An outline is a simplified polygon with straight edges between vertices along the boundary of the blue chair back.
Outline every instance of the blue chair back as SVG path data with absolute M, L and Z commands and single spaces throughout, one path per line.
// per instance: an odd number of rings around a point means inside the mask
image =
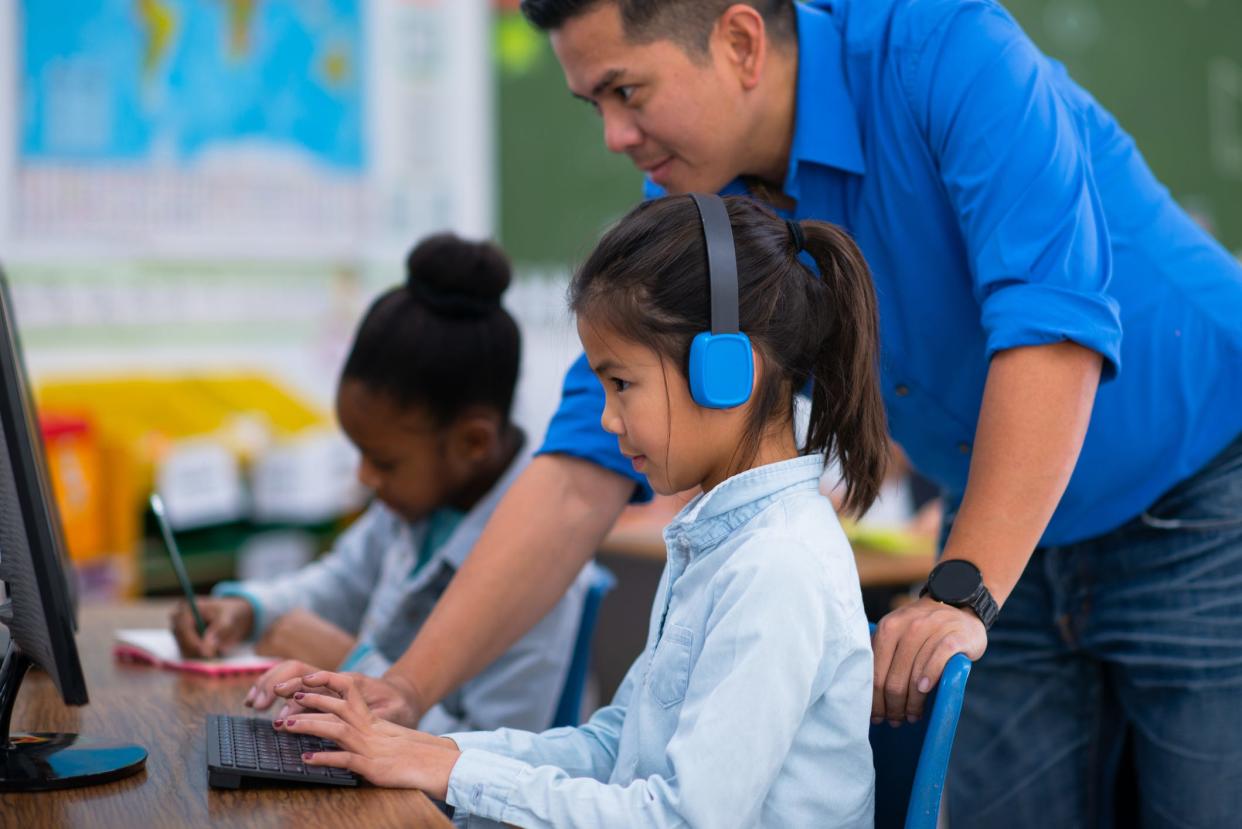
M 581 710 L 586 681 L 590 665 L 591 644 L 601 602 L 615 584 L 615 577 L 608 569 L 597 563 L 593 563 L 591 581 L 584 601 L 582 618 L 575 642 L 574 649 L 564 688 L 555 713 L 552 727 L 575 726 L 580 724 Z
M 936 688 L 928 697 L 923 717 L 915 724 L 904 723 L 895 729 L 886 722 L 871 726 L 870 737 L 876 773 L 876 829 L 935 829 L 948 768 L 948 764 L 971 666 L 970 659 L 959 653 L 950 659 Z

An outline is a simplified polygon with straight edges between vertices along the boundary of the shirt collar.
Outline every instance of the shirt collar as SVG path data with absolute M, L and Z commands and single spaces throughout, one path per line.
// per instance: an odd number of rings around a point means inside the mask
M 692 499 L 678 514 L 663 532 L 670 556 L 680 555 L 693 557 L 710 551 L 779 496 L 791 490 L 816 489 L 824 467 L 824 455 L 813 454 L 750 469 L 725 480 L 711 490 Z
M 846 9 L 842 2 L 796 3 L 798 52 L 797 87 L 795 126 L 784 192 L 796 199 L 798 195 L 798 167 L 801 162 L 809 161 L 860 175 L 866 172 L 856 112 L 845 78 L 844 34 L 842 30 Z

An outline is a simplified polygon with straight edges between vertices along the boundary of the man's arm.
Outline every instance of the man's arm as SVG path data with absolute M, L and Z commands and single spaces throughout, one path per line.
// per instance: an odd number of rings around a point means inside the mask
M 1001 606 L 1015 586 L 1070 479 L 1085 436 L 1101 371 L 1101 356 L 1072 342 L 1000 351 L 990 363 L 964 498 L 944 550 L 944 558 L 967 558 L 981 570 L 987 588 Z M 925 697 L 951 656 L 962 651 L 973 660 L 982 656 L 987 643 L 986 630 L 971 610 L 948 606 L 925 597 L 882 618 L 874 642 L 873 718 L 897 722 L 906 717 L 921 717 Z
M 393 711 L 395 720 L 413 727 L 423 712 L 496 659 L 533 626 L 558 602 L 603 539 L 634 491 L 634 481 L 589 462 L 565 455 L 543 455 L 536 457 L 504 496 L 473 550 L 409 648 L 383 678 L 405 697 L 405 710 Z

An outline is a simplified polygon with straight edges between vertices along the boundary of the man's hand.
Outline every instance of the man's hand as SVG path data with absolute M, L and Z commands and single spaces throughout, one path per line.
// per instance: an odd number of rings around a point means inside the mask
M 249 602 L 244 599 L 235 597 L 213 598 L 196 598 L 196 604 L 206 625 L 205 633 L 201 638 L 197 632 L 194 617 L 187 602 L 182 601 L 177 604 L 170 617 L 170 627 L 185 658 L 215 658 L 242 641 L 249 635 L 253 626 L 253 611 Z
M 965 653 L 973 662 L 982 656 L 987 646 L 987 631 L 973 611 L 942 604 L 926 596 L 886 615 L 878 624 L 873 643 L 874 657 L 872 722 L 877 723 L 886 719 L 895 726 L 904 719 L 913 722 L 922 716 L 926 696 L 938 681 L 948 660 L 957 653 Z
M 355 639 L 345 631 L 318 615 L 308 610 L 296 608 L 280 616 L 268 626 L 255 648 L 257 653 L 318 665 L 338 667 L 355 646 Z
M 274 721 L 274 728 L 295 733 L 305 733 L 333 740 L 341 750 L 302 755 L 305 764 L 347 768 L 378 786 L 421 789 L 437 799 L 445 799 L 452 770 L 461 752 L 452 740 L 433 736 L 399 726 L 375 715 L 368 706 L 356 675 L 319 672 L 300 677 L 300 684 L 305 690 L 294 693 L 294 700 L 305 710 L 292 716 Z

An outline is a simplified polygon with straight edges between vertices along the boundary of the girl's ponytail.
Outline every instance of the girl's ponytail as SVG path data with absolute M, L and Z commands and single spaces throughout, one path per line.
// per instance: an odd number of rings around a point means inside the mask
M 877 303 L 869 270 L 859 248 L 846 232 L 834 225 L 816 221 L 798 222 L 805 251 L 814 259 L 821 277 L 807 273 L 806 288 L 813 323 L 806 330 L 808 352 L 813 355 L 811 411 L 806 450 L 837 455 L 845 486 L 844 511 L 861 515 L 879 494 L 889 453 L 886 419 L 878 378 L 879 334 Z

